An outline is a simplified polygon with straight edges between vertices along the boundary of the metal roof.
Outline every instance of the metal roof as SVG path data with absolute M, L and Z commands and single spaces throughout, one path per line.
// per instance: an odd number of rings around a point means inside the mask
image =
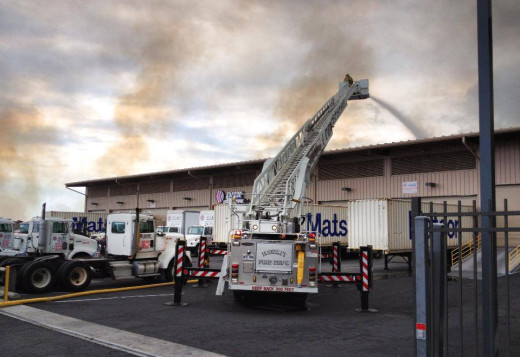
M 141 174 L 120 176 L 66 183 L 65 187 L 84 187 L 98 183 L 105 183 L 116 180 L 130 180 L 153 176 L 166 176 L 174 174 L 185 173 L 189 175 L 191 171 L 215 170 L 213 169 L 262 164 L 268 158 L 260 159 L 211 165 L 155 172 Z M 460 134 L 420 139 L 387 143 L 330 150 L 323 153 L 324 156 L 332 154 L 338 154 L 351 152 L 399 147 L 432 143 L 462 139 L 463 137 L 470 138 L 479 138 L 479 132 L 469 132 Z M 508 128 L 495 130 L 495 135 L 499 135 L 520 133 L 520 127 Z

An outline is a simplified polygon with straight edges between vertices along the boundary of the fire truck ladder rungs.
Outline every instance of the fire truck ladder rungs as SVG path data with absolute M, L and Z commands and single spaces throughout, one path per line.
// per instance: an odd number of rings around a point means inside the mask
M 304 189 L 309 174 L 314 167 L 332 135 L 332 128 L 343 112 L 349 99 L 362 99 L 368 97 L 361 94 L 360 87 L 360 82 L 356 82 L 351 86 L 343 85 L 337 93 L 329 99 L 321 109 L 311 118 L 307 121 L 278 154 L 263 170 L 254 183 L 252 195 L 251 208 L 255 207 L 258 210 L 273 210 L 287 216 L 289 211 L 297 204 L 292 199 L 299 199 L 298 190 Z

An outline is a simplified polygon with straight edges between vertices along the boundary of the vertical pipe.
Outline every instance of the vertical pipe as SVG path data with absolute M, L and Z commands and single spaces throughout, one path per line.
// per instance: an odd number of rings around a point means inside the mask
M 431 322 L 430 295 L 431 291 L 430 287 L 428 243 L 428 231 L 429 217 L 417 216 L 414 221 L 415 229 L 414 261 L 415 283 L 415 327 L 416 331 L 415 348 L 415 355 L 419 357 L 427 357 L 432 356 L 431 345 Z
M 411 225 L 411 235 L 410 239 L 412 240 L 412 260 L 409 264 L 413 263 L 413 259 L 416 259 L 415 250 L 416 235 L 415 232 L 415 218 L 421 214 L 421 197 L 413 197 L 411 200 L 411 214 L 412 218 L 410 223 Z M 412 269 L 413 287 L 415 291 L 416 273 L 416 269 Z M 384 256 L 385 262 L 385 270 L 388 270 L 387 265 L 387 256 L 385 252 Z M 418 320 L 417 319 L 416 312 L 416 307 L 414 310 L 414 321 Z M 385 175 L 387 173 L 385 170 Z M 417 351 L 414 352 L 417 353 Z M 386 164 L 385 167 L 386 169 Z
M 478 357 L 479 353 L 479 349 L 478 326 L 479 319 L 478 318 L 478 270 L 477 257 L 478 253 L 477 249 L 478 245 L 478 235 L 477 231 L 478 227 L 478 218 L 476 202 L 477 201 L 473 200 L 473 230 L 474 228 L 473 235 L 473 286 L 474 294 L 473 292 L 474 300 L 474 333 L 475 339 L 474 343 L 476 347 L 476 357 Z
M 462 232 L 459 230 L 457 233 L 458 244 L 459 256 L 458 266 L 459 272 L 458 271 L 459 281 L 459 337 L 459 355 L 464 357 L 463 336 L 463 297 L 462 274 Z M 459 229 L 461 228 L 462 222 L 462 218 L 461 214 L 462 210 L 461 206 L 461 202 L 459 199 L 457 208 L 458 214 Z
M 505 293 L 506 305 L 507 324 L 506 337 L 506 356 L 510 356 L 510 332 L 511 328 L 510 311 L 510 287 L 509 274 L 510 270 L 509 250 L 508 222 L 508 200 L 504 198 L 504 235 L 505 243 L 504 241 L 505 256 L 506 294 Z
M 446 250 L 445 225 L 434 222 L 433 226 L 436 230 L 433 232 L 432 251 L 432 295 L 433 305 L 432 322 L 433 330 L 432 336 L 433 356 L 446 356 L 446 328 L 445 324 L 448 320 L 445 318 L 446 308 L 446 265 L 445 254 Z
M 443 269 L 444 275 L 442 276 L 444 280 L 445 287 L 444 288 L 444 302 L 443 313 L 447 315 L 448 311 L 448 300 L 447 277 L 446 273 L 447 259 L 447 239 L 449 239 L 449 222 L 448 217 L 447 201 L 444 201 L 443 204 L 444 219 L 444 223 L 442 235 L 444 242 L 442 253 L 442 261 L 444 265 Z M 443 319 L 443 336 L 444 348 L 443 350 L 446 356 L 448 355 L 447 349 L 449 336 L 448 332 L 448 320 L 446 315 Z
M 479 101 L 479 116 L 480 146 L 479 150 L 480 162 L 480 184 L 481 210 L 488 213 L 495 211 L 495 178 L 494 155 L 494 117 L 493 76 L 492 33 L 492 13 L 491 0 L 477 0 L 478 55 Z M 497 281 L 496 234 L 488 230 L 495 227 L 495 221 L 494 216 L 483 214 L 482 219 L 482 313 L 483 339 L 483 355 L 488 356 L 494 356 L 498 355 L 497 344 L 498 309 L 497 302 Z

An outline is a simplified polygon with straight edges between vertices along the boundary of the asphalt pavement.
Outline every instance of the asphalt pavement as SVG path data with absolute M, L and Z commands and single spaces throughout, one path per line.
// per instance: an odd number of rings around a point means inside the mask
M 167 354 L 172 356 L 201 355 L 206 351 L 231 356 L 413 356 L 415 334 L 413 281 L 407 270 L 407 264 L 391 263 L 389 272 L 382 269 L 382 258 L 375 261 L 374 271 L 375 281 L 369 296 L 369 308 L 378 309 L 377 313 L 360 313 L 355 310 L 361 306 L 360 295 L 355 286 L 334 287 L 330 285 L 320 285 L 320 292 L 309 297 L 306 310 L 294 309 L 287 301 L 258 300 L 251 303 L 237 302 L 229 292 L 222 296 L 215 296 L 216 281 L 209 283 L 207 288 L 184 286 L 182 300 L 190 305 L 183 307 L 174 307 L 163 304 L 173 300 L 173 286 L 80 297 L 72 299 L 30 305 L 43 313 L 51 313 L 77 320 L 61 326 L 89 325 L 102 330 L 108 339 L 114 335 L 119 338 L 121 333 L 137 334 L 141 338 L 168 343 L 172 346 Z M 99 345 L 95 339 L 72 337 L 52 329 L 52 323 L 45 327 L 28 323 L 3 314 L 0 309 L 0 350 L 2 356 L 96 356 L 155 355 L 147 351 L 139 353 L 138 349 L 126 350 L 113 344 Z M 468 293 L 474 288 L 472 280 L 463 280 L 463 307 L 464 355 L 474 356 L 479 342 L 471 334 L 473 330 L 472 296 Z M 450 355 L 458 355 L 460 341 L 458 326 L 460 322 L 457 305 L 459 290 L 458 282 L 449 282 L 450 304 L 449 339 Z M 520 305 L 511 300 L 511 336 L 520 336 Z M 520 275 L 511 276 L 510 289 L 511 297 L 520 294 Z M 354 272 L 359 269 L 358 260 L 345 260 L 342 265 L 343 271 Z M 95 281 L 93 288 L 112 287 L 126 282 Z M 510 355 L 520 355 L 520 342 L 512 338 Z M 500 307 L 500 324 L 501 342 L 505 337 L 503 303 Z M 139 281 L 129 283 L 137 285 Z

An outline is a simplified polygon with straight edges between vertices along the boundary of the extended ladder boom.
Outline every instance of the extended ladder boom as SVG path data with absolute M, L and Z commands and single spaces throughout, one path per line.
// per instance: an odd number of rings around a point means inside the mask
M 254 183 L 249 212 L 250 216 L 261 216 L 265 218 L 279 216 L 282 220 L 294 216 L 291 212 L 304 195 L 306 185 L 308 184 L 310 175 L 332 135 L 333 127 L 345 109 L 348 100 L 355 99 L 364 99 L 369 97 L 368 86 L 368 80 L 364 79 L 353 83 L 350 87 L 346 81 L 339 84 L 339 91 L 327 101 L 317 113 L 305 123 L 284 147 L 275 158 L 267 160 L 261 173 L 257 178 Z

